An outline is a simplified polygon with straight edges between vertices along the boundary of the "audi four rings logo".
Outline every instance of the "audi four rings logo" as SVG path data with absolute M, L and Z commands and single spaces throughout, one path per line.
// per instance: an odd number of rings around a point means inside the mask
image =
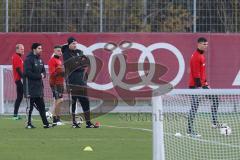
M 154 65 L 150 65 L 149 74 L 145 75 L 145 73 L 143 70 L 143 65 L 145 60 L 148 59 L 149 63 L 156 64 L 153 54 L 157 54 L 152 52 L 155 50 L 164 49 L 171 51 L 170 52 L 178 59 L 179 69 L 176 76 L 168 83 L 172 84 L 174 86 L 178 84 L 182 78 L 184 73 L 185 68 L 185 64 L 184 59 L 181 52 L 177 48 L 171 44 L 167 43 L 154 43 L 147 47 L 141 44 L 127 41 L 124 41 L 118 44 L 114 43 L 96 43 L 88 47 L 81 44 L 77 44 L 77 48 L 83 51 L 85 55 L 89 56 L 94 57 L 93 51 L 100 49 L 104 49 L 108 51 L 111 51 L 111 55 L 108 62 L 108 71 L 109 75 L 113 81 L 118 83 L 109 82 L 105 84 L 100 84 L 92 81 L 96 73 L 97 69 L 96 58 L 90 58 L 90 63 L 91 69 L 88 77 L 89 83 L 88 81 L 88 86 L 97 90 L 101 90 L 103 91 L 113 89 L 116 85 L 121 88 L 128 90 L 138 90 L 146 86 L 147 86 L 153 89 L 157 88 L 159 85 L 152 82 L 151 81 L 154 75 L 156 69 Z M 139 50 L 141 54 L 138 60 L 138 74 L 142 81 L 137 84 L 128 84 L 122 81 L 126 71 L 126 63 L 125 59 L 123 55 L 123 51 L 129 49 L 134 49 Z M 117 57 L 120 63 L 120 70 L 118 76 L 113 69 Z

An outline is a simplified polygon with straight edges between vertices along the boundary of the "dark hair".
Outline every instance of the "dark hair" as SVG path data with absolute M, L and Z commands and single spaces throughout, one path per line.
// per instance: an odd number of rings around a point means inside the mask
M 207 39 L 203 37 L 198 38 L 198 42 L 197 40 L 198 43 L 207 42 Z
M 61 50 L 62 46 L 61 45 L 57 45 L 53 47 L 55 48 L 54 49 L 60 48 Z
M 31 47 L 32 50 L 37 48 L 38 47 L 43 45 L 39 43 L 33 43 Z

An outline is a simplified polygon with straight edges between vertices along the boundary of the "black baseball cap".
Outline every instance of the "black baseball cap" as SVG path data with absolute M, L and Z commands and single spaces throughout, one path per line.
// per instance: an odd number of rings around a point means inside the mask
M 69 45 L 77 40 L 73 37 L 69 37 L 67 41 L 68 42 L 68 46 Z

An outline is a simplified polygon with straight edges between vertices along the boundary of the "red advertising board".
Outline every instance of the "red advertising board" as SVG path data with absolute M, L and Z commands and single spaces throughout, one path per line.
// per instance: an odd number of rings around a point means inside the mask
M 206 53 L 207 67 L 207 77 L 209 83 L 212 88 L 239 88 L 240 84 L 240 62 L 240 58 L 239 54 L 240 48 L 240 34 L 209 34 L 173 33 L 0 33 L 0 49 L 1 53 L 0 64 L 2 65 L 11 64 L 11 57 L 15 50 L 15 46 L 18 42 L 24 44 L 26 52 L 24 58 L 29 53 L 32 42 L 38 42 L 43 44 L 43 52 L 41 56 L 46 64 L 53 51 L 53 47 L 58 44 L 62 44 L 66 43 L 68 37 L 72 36 L 76 38 L 78 42 L 78 48 L 83 50 L 87 55 L 92 55 L 102 62 L 97 64 L 96 67 L 97 71 L 93 82 L 89 85 L 101 90 L 111 90 L 114 86 L 111 82 L 113 78 L 111 74 L 111 67 L 117 65 L 116 74 L 119 73 L 126 63 L 126 68 L 136 73 L 130 73 L 130 75 L 135 76 L 144 75 L 140 72 L 139 67 L 149 67 L 146 63 L 157 64 L 154 69 L 149 71 L 148 75 L 153 72 L 155 78 L 163 80 L 171 83 L 177 88 L 187 88 L 188 84 L 189 60 L 191 55 L 196 48 L 196 42 L 199 36 L 203 36 L 207 38 L 209 42 L 209 47 Z M 124 55 L 124 63 L 121 63 L 121 60 L 117 61 L 112 61 L 112 56 L 116 54 Z M 114 50 L 110 51 L 103 48 L 110 43 L 116 44 Z M 127 41 L 131 45 L 122 46 L 120 42 Z M 129 87 L 133 86 L 124 81 L 123 85 Z M 133 63 L 132 68 L 128 68 L 128 63 Z M 162 75 L 160 69 L 166 69 Z M 144 65 L 137 66 L 140 62 Z M 140 78 L 138 83 L 142 83 Z M 127 72 L 127 70 L 122 70 L 123 72 Z M 163 68 L 158 66 L 164 66 Z

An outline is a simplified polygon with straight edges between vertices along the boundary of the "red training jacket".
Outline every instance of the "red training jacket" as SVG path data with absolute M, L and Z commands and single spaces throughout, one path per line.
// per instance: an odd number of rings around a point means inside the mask
M 63 71 L 62 61 L 60 59 L 53 56 L 52 56 L 49 61 L 48 63 L 50 78 L 49 77 L 49 82 L 51 86 L 58 85 L 63 85 L 64 83 L 64 79 L 62 75 L 58 75 L 62 73 L 60 72 L 64 72 Z
M 23 61 L 20 55 L 16 53 L 12 56 L 12 62 L 13 76 L 15 81 L 21 80 L 21 77 L 16 70 L 17 68 L 21 68 L 20 69 L 23 74 Z
M 189 87 L 193 87 L 196 86 L 194 79 L 196 78 L 200 78 L 201 84 L 201 86 L 207 86 L 208 84 L 207 85 L 206 74 L 206 62 L 204 54 L 202 53 L 198 50 L 196 50 L 192 55 L 190 61 L 190 72 Z

